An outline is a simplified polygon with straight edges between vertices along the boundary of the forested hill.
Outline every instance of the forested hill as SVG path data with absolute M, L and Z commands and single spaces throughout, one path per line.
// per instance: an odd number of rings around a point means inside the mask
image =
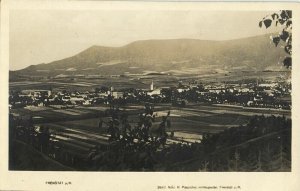
M 24 69 L 12 72 L 15 74 L 32 75 L 40 75 L 53 76 L 61 74 L 71 75 L 78 74 L 115 74 L 134 73 L 143 73 L 147 71 L 152 71 L 176 74 L 188 69 L 196 72 L 198 71 L 219 69 L 217 71 L 229 71 L 234 69 L 259 71 L 262 70 L 278 70 L 281 66 L 277 64 L 280 57 L 284 56 L 284 50 L 275 47 L 270 41 L 270 34 L 234 40 L 222 41 L 213 41 L 190 39 L 151 40 L 147 40 L 137 41 L 121 47 L 113 47 L 93 46 L 74 56 L 49 63 L 30 66 Z

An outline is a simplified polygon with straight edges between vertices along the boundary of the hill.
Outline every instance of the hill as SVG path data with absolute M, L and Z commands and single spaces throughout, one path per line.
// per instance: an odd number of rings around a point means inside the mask
M 251 70 L 255 71 L 270 70 L 278 70 L 281 66 L 277 64 L 280 56 L 284 56 L 284 52 L 280 48 L 276 48 L 270 42 L 269 35 L 262 35 L 248 38 L 224 41 L 211 41 L 191 39 L 150 40 L 137 41 L 121 47 L 113 47 L 93 46 L 71 57 L 45 64 L 33 65 L 21 70 L 11 72 L 11 75 L 39 75 L 54 76 L 62 74 L 65 75 L 91 74 L 108 75 L 113 75 L 144 73 L 154 72 L 175 74 L 204 73 L 208 71 L 212 71 L 225 73 L 232 70 Z

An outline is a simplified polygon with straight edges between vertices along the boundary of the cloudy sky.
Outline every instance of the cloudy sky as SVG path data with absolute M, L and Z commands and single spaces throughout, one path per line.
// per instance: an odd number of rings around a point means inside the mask
M 155 10 L 148 11 L 144 10 L 91 10 L 87 11 L 83 10 L 14 10 L 10 12 L 10 70 L 15 70 L 24 68 L 28 66 L 43 63 L 47 63 L 74 55 L 93 45 L 112 46 L 122 46 L 134 41 L 148 39 L 172 39 L 185 38 L 209 40 L 226 40 L 254 36 L 274 32 L 279 29 L 273 28 L 266 30 L 258 27 L 258 22 L 265 16 L 272 13 L 263 11 L 256 12 L 236 11 L 213 11 L 185 10 L 181 11 Z

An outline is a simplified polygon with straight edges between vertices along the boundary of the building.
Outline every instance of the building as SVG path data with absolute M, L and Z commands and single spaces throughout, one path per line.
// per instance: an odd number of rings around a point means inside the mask
M 152 96 L 157 95 L 161 95 L 161 89 L 157 89 L 147 92 L 147 95 Z
M 112 94 L 111 94 L 114 98 L 115 99 L 123 98 L 124 97 L 123 93 L 124 94 L 123 92 L 118 92 L 114 91 L 116 92 L 112 92 Z
M 21 93 L 29 96 L 36 97 L 47 96 L 47 97 L 51 96 L 51 91 L 49 90 L 22 90 Z
M 154 84 L 152 79 L 152 82 L 150 86 L 150 90 L 153 91 L 154 89 Z

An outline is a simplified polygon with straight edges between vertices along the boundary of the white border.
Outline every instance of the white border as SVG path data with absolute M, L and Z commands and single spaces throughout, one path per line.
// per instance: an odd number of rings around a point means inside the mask
M 1 50 L 0 81 L 1 93 L 0 112 L 1 110 L 0 120 L 1 124 L 0 129 L 0 154 L 1 158 L 0 167 L 0 190 L 99 190 L 103 191 L 108 190 L 120 190 L 124 191 L 141 190 L 157 190 L 157 186 L 162 185 L 213 186 L 240 185 L 243 191 L 266 191 L 270 190 L 275 191 L 295 191 L 300 188 L 299 163 L 300 158 L 299 153 L 299 130 L 297 124 L 299 124 L 299 115 L 300 99 L 296 99 L 300 96 L 299 78 L 300 66 L 299 60 L 300 41 L 299 37 L 300 11 L 300 7 L 298 3 L 277 3 L 273 2 L 241 3 L 225 2 L 227 3 L 191 2 L 127 2 L 69 1 L 2 1 L 1 8 Z M 141 172 L 136 173 L 130 172 L 30 172 L 8 171 L 8 159 L 7 155 L 8 151 L 7 145 L 8 141 L 8 97 L 9 45 L 9 11 L 13 9 L 54 9 L 67 10 L 71 9 L 76 10 L 107 10 L 111 9 L 122 10 L 141 10 L 145 9 L 150 10 L 205 10 L 241 10 L 264 10 L 262 11 L 288 9 L 293 10 L 293 51 L 292 92 L 293 109 L 292 110 L 293 125 L 292 140 L 292 172 L 263 172 L 259 173 L 245 172 L 227 172 L 225 173 L 213 172 L 190 173 L 186 172 L 175 173 L 159 172 L 155 173 L 149 172 L 145 173 Z M 49 180 L 66 181 L 72 181 L 72 185 L 66 186 L 49 186 L 44 183 Z

